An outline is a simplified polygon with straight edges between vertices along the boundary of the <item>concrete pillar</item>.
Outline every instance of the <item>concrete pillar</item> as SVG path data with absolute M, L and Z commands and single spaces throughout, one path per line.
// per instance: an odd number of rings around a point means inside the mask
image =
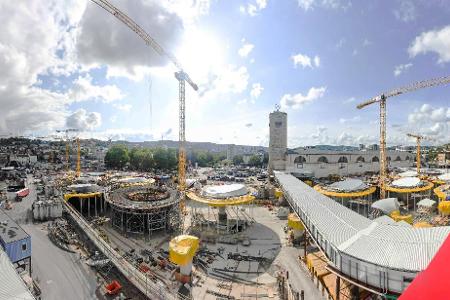
M 359 287 L 355 285 L 352 285 L 350 289 L 350 299 L 353 300 L 360 300 Z
M 340 277 L 338 276 L 336 276 L 336 283 L 335 294 L 336 296 L 335 300 L 340 300 Z

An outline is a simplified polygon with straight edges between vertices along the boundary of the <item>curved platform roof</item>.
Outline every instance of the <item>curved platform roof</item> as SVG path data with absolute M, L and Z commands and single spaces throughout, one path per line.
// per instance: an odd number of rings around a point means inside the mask
M 155 200 L 149 201 L 134 201 L 129 199 L 126 194 L 133 192 L 146 191 L 140 184 L 136 184 L 111 191 L 105 199 L 110 205 L 124 209 L 129 209 L 139 211 L 145 211 L 164 207 L 168 207 L 178 203 L 177 192 L 174 190 L 168 189 L 170 196 L 166 199 Z
M 248 191 L 245 185 L 241 184 L 225 184 L 223 185 L 212 185 L 203 187 L 201 191 L 201 195 L 204 197 L 219 199 L 223 199 L 227 198 L 244 196 L 244 195 L 248 194 Z
M 424 270 L 450 232 L 450 227 L 417 228 L 402 226 L 397 226 L 383 222 L 373 221 L 341 205 L 303 183 L 291 175 L 279 172 L 274 172 L 277 180 L 296 211 L 301 211 L 310 220 L 322 237 L 343 253 L 358 260 L 384 268 L 415 273 Z
M 238 197 L 234 197 L 223 199 L 209 198 L 197 195 L 196 193 L 192 192 L 188 192 L 186 195 L 188 198 L 194 201 L 198 202 L 211 206 L 218 207 L 222 207 L 247 204 L 251 203 L 255 198 L 254 196 L 249 194 L 242 196 Z

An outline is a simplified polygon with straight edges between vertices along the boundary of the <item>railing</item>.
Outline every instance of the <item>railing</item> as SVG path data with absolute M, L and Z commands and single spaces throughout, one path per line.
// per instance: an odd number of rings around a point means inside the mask
M 99 250 L 103 252 L 123 275 L 138 289 L 147 297 L 151 299 L 172 300 L 189 299 L 180 295 L 176 295 L 168 288 L 166 284 L 160 280 L 155 283 L 147 274 L 143 273 L 137 269 L 128 261 L 124 258 L 107 243 L 98 234 L 82 216 L 72 207 L 68 203 L 64 202 L 65 207 L 69 213 Z

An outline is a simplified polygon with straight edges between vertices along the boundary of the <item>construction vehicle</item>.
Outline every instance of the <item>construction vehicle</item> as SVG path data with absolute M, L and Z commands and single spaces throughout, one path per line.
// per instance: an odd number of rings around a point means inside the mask
M 421 162 L 421 140 L 434 140 L 431 138 L 426 136 L 415 134 L 407 133 L 407 136 L 412 137 L 416 139 L 416 160 L 417 176 L 420 176 Z
M 387 170 L 386 147 L 386 102 L 387 98 L 393 97 L 410 92 L 420 89 L 442 85 L 450 83 L 450 76 L 449 76 L 416 82 L 407 86 L 401 87 L 382 94 L 372 98 L 356 106 L 359 110 L 365 107 L 374 103 L 379 103 L 380 107 L 380 173 L 379 178 L 380 194 L 380 198 L 382 199 L 386 198 L 386 193 L 385 186 L 387 178 Z
M 191 87 L 196 91 L 198 90 L 198 86 L 194 83 L 173 54 L 167 51 L 140 26 L 124 13 L 116 7 L 106 0 L 90 0 L 108 12 L 122 22 L 143 39 L 146 44 L 151 47 L 160 55 L 169 59 L 178 70 L 178 71 L 174 74 L 179 83 L 179 151 L 178 174 L 178 186 L 181 194 L 180 197 L 180 208 L 183 213 L 185 210 L 185 206 L 184 202 L 186 183 L 186 159 L 185 140 L 186 142 L 185 133 L 185 82 L 188 82 Z

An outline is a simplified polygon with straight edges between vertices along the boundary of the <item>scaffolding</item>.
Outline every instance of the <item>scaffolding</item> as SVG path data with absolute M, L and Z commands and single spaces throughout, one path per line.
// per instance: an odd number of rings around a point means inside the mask
M 130 200 L 129 194 L 144 193 L 157 190 L 157 188 L 139 185 L 135 185 L 117 189 L 111 192 L 106 200 L 111 208 L 111 222 L 114 227 L 123 232 L 127 233 L 142 234 L 146 234 L 150 237 L 154 232 L 163 230 L 167 233 L 178 228 L 177 220 L 179 220 L 178 201 L 178 193 L 174 190 L 170 190 L 162 189 L 161 195 L 157 196 L 152 199 L 142 201 Z

